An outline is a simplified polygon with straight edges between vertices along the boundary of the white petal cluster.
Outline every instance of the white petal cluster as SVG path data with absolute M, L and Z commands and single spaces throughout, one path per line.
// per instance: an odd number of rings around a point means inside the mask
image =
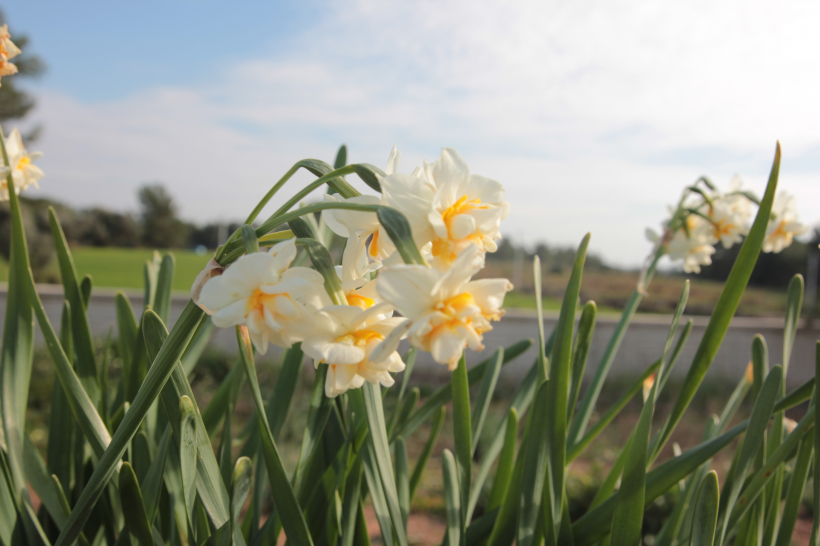
M 5 146 L 12 178 L 14 183 L 15 191 L 18 194 L 32 186 L 39 188 L 38 181 L 44 177 L 44 173 L 34 162 L 42 156 L 42 152 L 28 152 L 24 145 L 19 129 L 15 128 L 5 139 Z M 5 201 L 9 198 L 7 182 L 4 178 L 0 184 L 0 201 Z
M 294 240 L 279 243 L 269 251 L 245 255 L 224 269 L 213 261 L 199 277 L 191 291 L 196 303 L 212 316 L 217 327 L 245 325 L 257 350 L 264 354 L 269 343 L 286 348 L 299 341 L 316 366 L 328 366 L 324 393 L 331 398 L 369 382 L 387 387 L 395 383 L 391 374 L 405 369 L 397 350 L 400 340 L 407 337 L 414 346 L 431 353 L 436 361 L 454 370 L 465 348 L 482 351 L 483 334 L 492 329 L 491 322 L 501 319 L 504 296 L 512 287 L 506 279 L 471 279 L 484 265 L 484 253 L 496 251 L 500 223 L 509 210 L 501 183 L 470 173 L 466 163 L 454 150 L 445 148 L 437 161 L 406 175 L 398 173 L 400 154 L 394 146 L 384 176 L 380 178 L 382 197 L 364 195 L 345 199 L 337 195 L 324 195 L 325 202 L 391 206 L 404 214 L 410 224 L 414 240 L 431 267 L 424 265 L 406 265 L 374 213 L 333 208 L 323 212 L 324 223 L 336 234 L 347 239 L 340 266 L 334 268 L 346 301 L 332 304 L 322 276 L 312 269 L 291 266 L 297 252 Z M 403 316 L 392 316 L 395 309 Z
M 765 240 L 762 248 L 764 252 L 772 252 L 777 253 L 790 246 L 795 236 L 801 235 L 808 231 L 808 227 L 799 222 L 794 197 L 785 192 L 780 192 L 775 198 Z
M 210 278 L 202 289 L 197 303 L 211 315 L 215 325 L 221 327 L 242 325 L 247 327 L 253 344 L 262 355 L 266 352 L 269 343 L 286 348 L 303 339 L 313 324 L 313 314 L 330 302 L 324 288 L 322 276 L 314 270 L 303 267 L 288 268 L 296 256 L 295 241 L 291 239 L 277 244 L 267 251 L 242 256 L 220 275 Z
M 720 244 L 727 249 L 743 240 L 749 231 L 752 217 L 752 200 L 741 189 L 741 181 L 737 177 L 731 182 L 729 192 L 721 193 L 711 187 L 707 190 L 695 192 L 682 200 L 680 208 L 671 212 L 671 218 L 665 222 L 663 235 L 647 230 L 647 237 L 658 245 L 662 246 L 673 261 L 680 261 L 686 273 L 700 273 L 701 266 L 711 264 L 716 245 Z M 807 228 L 798 221 L 794 198 L 785 193 L 780 193 L 776 197 L 763 246 L 763 252 L 779 252 L 790 245 L 795 237 L 807 232 Z
M 17 66 L 9 61 L 21 53 L 20 49 L 11 41 L 7 25 L 3 24 L 0 28 L 0 78 L 18 73 Z
M 385 344 L 385 351 L 393 350 L 400 338 L 406 335 L 414 346 L 429 352 L 437 363 L 446 364 L 451 371 L 457 366 L 459 358 L 466 347 L 478 351 L 483 350 L 482 338 L 484 333 L 492 329 L 491 322 L 499 320 L 503 314 L 502 307 L 505 295 L 513 286 L 505 279 L 491 279 L 471 280 L 483 265 L 478 246 L 472 245 L 466 249 L 445 272 L 418 265 L 399 265 L 384 269 L 377 279 L 377 291 L 382 298 L 393 305 L 407 320 L 391 336 Z

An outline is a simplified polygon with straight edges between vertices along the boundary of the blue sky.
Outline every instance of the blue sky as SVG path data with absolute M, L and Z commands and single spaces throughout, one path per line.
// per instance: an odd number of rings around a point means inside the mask
M 38 96 L 38 108 L 24 124 L 42 123 L 45 133 L 34 147 L 46 153 L 41 163 L 47 175 L 39 192 L 81 206 L 100 204 L 122 210 L 136 210 L 135 190 L 144 180 L 163 180 L 176 197 L 183 216 L 196 221 L 242 218 L 269 186 L 296 161 L 309 156 L 331 160 L 340 142 L 349 144 L 351 160 L 383 165 L 394 143 L 403 153 L 403 171 L 436 157 L 442 145 L 456 147 L 476 172 L 504 182 L 513 209 L 501 232 L 516 239 L 576 245 L 586 231 L 592 231 L 591 248 L 616 264 L 637 265 L 648 250 L 643 228 L 658 223 L 684 186 L 704 173 L 723 186 L 737 173 L 750 190 L 761 192 L 778 137 L 785 148 L 781 187 L 797 196 L 805 223 L 820 222 L 820 72 L 819 6 L 806 2 L 692 2 L 676 5 L 646 1 L 502 2 L 449 0 L 405 2 L 211 2 L 207 1 L 65 2 L 30 0 L 3 6 L 11 31 L 30 35 L 30 48 L 48 62 L 48 74 L 27 86 Z

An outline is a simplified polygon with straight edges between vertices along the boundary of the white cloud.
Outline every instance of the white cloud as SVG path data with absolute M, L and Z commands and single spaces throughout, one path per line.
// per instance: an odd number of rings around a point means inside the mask
M 808 3 L 504 2 L 453 2 L 364 3 L 328 6 L 325 16 L 296 37 L 287 55 L 253 59 L 214 73 L 213 83 L 206 87 L 145 89 L 113 102 L 84 104 L 55 90 L 44 93 L 37 116 L 46 125 L 43 191 L 82 206 L 91 202 L 135 209 L 134 188 L 143 180 L 165 180 L 179 200 L 184 217 L 200 220 L 243 217 L 270 185 L 297 160 L 307 156 L 332 159 L 337 143 L 348 142 L 353 160 L 382 164 L 393 143 L 405 152 L 405 166 L 435 157 L 441 145 L 456 146 L 477 171 L 505 182 L 514 212 L 504 225 L 506 233 L 528 239 L 575 244 L 588 229 L 593 232 L 592 248 L 616 263 L 638 264 L 649 247 L 642 239 L 644 225 L 657 223 L 683 186 L 705 172 L 721 184 L 738 171 L 754 189 L 762 190 L 776 137 L 785 145 L 783 185 L 797 194 L 806 220 L 817 221 L 819 161 L 811 156 L 820 146 L 820 78 L 814 69 L 820 59 L 820 36 L 814 31 L 820 5 Z M 803 162 L 790 173 L 789 158 L 800 156 Z

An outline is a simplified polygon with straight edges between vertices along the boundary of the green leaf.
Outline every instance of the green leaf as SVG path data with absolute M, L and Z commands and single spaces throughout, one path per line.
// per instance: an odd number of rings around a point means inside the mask
M 80 290 L 86 309 L 87 309 L 91 298 L 93 281 L 91 276 L 88 274 L 86 274 L 80 283 Z
M 154 308 L 155 294 L 156 294 L 159 269 L 161 261 L 159 253 L 154 251 L 151 260 L 146 260 L 144 267 L 144 285 L 145 290 L 144 295 L 144 309 Z
M 486 511 L 490 512 L 501 506 L 509 488 L 512 477 L 515 460 L 515 449 L 518 436 L 518 415 L 515 408 L 510 408 L 507 415 L 505 430 L 504 443 L 502 448 L 487 505 Z
M 787 373 L 797 330 L 803 300 L 804 288 L 804 283 L 802 275 L 796 274 L 790 281 L 787 292 L 787 301 L 785 319 L 783 346 L 783 373 L 785 378 Z
M 596 322 L 597 307 L 594 301 L 590 301 L 585 304 L 582 312 L 573 346 L 572 357 L 572 362 L 569 393 L 568 418 L 571 422 L 576 407 L 580 389 L 583 379 Z
M 403 438 L 398 438 L 394 445 L 395 461 L 396 462 L 395 475 L 397 491 L 400 508 L 402 512 L 403 523 L 406 529 L 408 517 L 410 510 L 410 494 L 408 472 L 408 459 L 406 447 Z
M 232 530 L 232 535 L 234 535 L 238 529 L 238 519 L 247 499 L 253 479 L 253 464 L 249 457 L 240 457 L 237 460 L 233 473 L 230 492 L 231 500 L 231 513 L 230 518 Z
M 410 392 L 409 396 L 397 404 L 393 414 L 393 422 L 388 427 L 388 432 L 389 436 L 393 428 L 398 425 L 399 426 L 406 421 L 418 404 L 420 397 L 420 390 L 418 387 L 414 387 Z
M 259 252 L 259 241 L 255 232 L 251 226 L 245 223 L 241 228 L 242 238 L 246 253 L 250 254 Z
M 778 143 L 772 168 L 766 190 L 754 222 L 744 242 L 722 291 L 675 403 L 656 443 L 655 452 L 659 452 L 670 436 L 695 394 L 711 364 L 724 338 L 750 277 L 765 238 L 777 186 L 780 161 L 780 148 Z
M 339 169 L 347 165 L 347 148 L 345 144 L 342 144 L 337 152 L 334 164 L 334 169 Z
M 813 506 L 820 507 L 820 414 L 816 413 L 814 427 L 814 449 L 815 459 L 813 465 Z M 813 518 L 810 544 L 816 545 L 820 528 L 820 517 Z M 820 341 L 816 342 L 815 373 L 815 377 L 820 376 Z M 815 397 L 815 404 L 817 403 Z
M 333 408 L 333 401 L 325 396 L 324 391 L 328 369 L 328 365 L 322 365 L 316 370 L 306 425 L 303 435 L 302 443 L 294 479 L 296 491 L 300 500 L 305 500 L 311 488 L 313 479 L 319 478 L 315 475 L 311 476 L 311 463 L 321 444 L 322 436 Z
M 62 528 L 70 513 L 67 503 L 63 504 L 64 496 L 55 477 L 48 473 L 45 463 L 30 438 L 28 434 L 24 434 L 22 460 L 25 479 L 37 495 L 58 528 Z
M 463 529 L 462 510 L 460 505 L 461 497 L 459 490 L 458 477 L 458 473 L 453 455 L 449 450 L 445 449 L 442 455 L 442 471 L 443 477 L 447 527 L 445 544 L 451 546 L 459 546 Z
M 215 328 L 212 320 L 206 319 L 201 322 L 196 334 L 194 338 L 187 348 L 181 359 L 182 366 L 186 375 L 190 376 L 204 351 L 207 348 Z
M 700 487 L 693 517 L 691 533 L 691 546 L 712 546 L 714 541 L 718 514 L 719 492 L 719 486 L 716 471 L 712 471 L 707 474 Z
M 315 239 L 303 238 L 297 239 L 297 245 L 304 248 L 316 270 L 323 276 L 325 288 L 332 301 L 336 305 L 345 305 L 347 301 L 341 286 L 341 283 L 335 269 L 332 258 L 326 248 Z M 291 222 L 291 226 L 298 225 L 294 222 Z
M 78 375 L 82 384 L 95 406 L 99 401 L 100 394 L 97 381 L 97 369 L 94 344 L 86 313 L 86 306 L 78 284 L 76 269 L 63 231 L 54 209 L 49 206 L 49 220 L 57 254 L 65 296 L 69 302 L 72 315 L 72 330 L 77 358 L 76 366 Z
M 547 361 L 544 343 L 543 309 L 542 292 L 542 274 L 541 270 L 540 257 L 536 255 L 533 261 L 533 275 L 538 327 L 538 337 L 539 343 L 536 361 L 536 365 L 538 372 L 538 385 L 547 380 L 549 374 L 547 368 Z
M 405 364 L 405 369 L 403 373 L 401 386 L 398 397 L 400 402 L 403 398 L 410 380 L 414 366 L 417 354 L 417 349 L 412 346 L 404 356 L 403 360 Z
M 568 441 L 569 445 L 577 444 L 583 434 L 594 411 L 599 396 L 618 350 L 633 317 L 653 276 L 659 261 L 663 254 L 662 246 L 656 252 L 648 266 L 642 283 L 634 289 L 622 312 L 621 316 L 599 362 L 597 369 L 587 388 L 568 432 Z
M 189 521 L 193 520 L 194 501 L 196 494 L 197 454 L 198 448 L 197 444 L 196 409 L 191 399 L 187 396 L 181 396 L 179 400 L 179 441 L 180 463 L 184 500 Z
M 507 546 L 512 545 L 516 537 L 519 506 L 522 499 L 522 483 L 527 449 L 521 448 L 518 453 L 507 493 L 500 508 L 488 541 L 488 546 Z M 528 419 L 521 445 L 528 446 L 529 428 L 532 424 L 532 419 Z M 538 372 L 534 366 L 533 371 Z
M 398 502 L 398 495 L 395 485 L 382 406 L 380 387 L 366 382 L 362 388 L 352 391 L 351 400 L 360 398 L 364 399 L 356 405 L 364 404 L 364 411 L 370 432 L 368 440 L 373 449 L 373 462 L 378 472 L 380 480 L 384 489 L 385 498 L 396 537 L 400 546 L 407 546 L 407 539 Z
M 548 398 L 550 391 L 550 384 L 554 377 L 544 382 L 538 388 L 530 415 L 530 429 L 526 441 L 522 443 L 521 451 L 524 457 L 524 462 L 520 505 L 518 513 L 518 524 L 516 532 L 516 544 L 522 546 L 540 543 L 541 537 L 536 530 L 537 520 L 545 515 L 541 512 L 543 500 L 548 495 L 544 489 L 550 485 L 546 475 L 548 468 L 549 444 L 556 439 L 548 436 L 548 428 L 541 416 L 547 416 L 548 406 Z
M 197 455 L 196 487 L 199 498 L 214 525 L 220 527 L 229 521 L 229 496 L 228 491 L 220 476 L 219 469 L 210 440 L 205 430 L 198 407 L 194 405 L 196 423 Z M 182 433 L 179 427 L 181 421 L 179 411 L 180 398 L 186 396 L 193 401 L 195 397 L 179 360 L 180 353 L 184 353 L 183 349 L 174 353 L 177 359 L 171 370 L 170 377 L 161 392 L 161 400 L 176 439 L 175 446 L 177 452 Z M 184 315 L 178 320 L 170 335 L 156 313 L 149 310 L 144 315 L 143 328 L 148 356 L 154 361 L 151 370 L 157 366 L 157 361 L 163 356 L 163 352 L 174 336 L 177 326 Z M 187 338 L 189 344 L 198 326 L 198 323 L 193 323 Z M 182 517 L 178 523 L 181 529 L 186 525 L 186 518 Z M 184 499 L 180 468 L 180 498 Z
M 143 384 L 113 437 L 110 444 L 96 465 L 92 475 L 87 482 L 62 533 L 55 546 L 71 545 L 76 540 L 99 497 L 115 471 L 129 442 L 137 430 L 145 415 L 171 374 L 180 356 L 189 342 L 204 313 L 193 302 L 189 302 L 156 356 Z
M 721 544 L 727 535 L 729 521 L 727 515 L 731 513 L 739 496 L 748 472 L 757 453 L 763 443 L 764 437 L 780 387 L 782 376 L 782 367 L 776 365 L 768 374 L 753 408 L 744 440 L 740 448 L 735 471 L 730 488 L 724 495 L 728 499 L 722 510 L 723 526 L 719 535 Z
M 64 490 L 71 490 L 72 451 L 65 448 L 73 443 L 74 420 L 69 402 L 60 381 L 56 380 L 53 386 L 47 449 L 47 462 L 48 474 L 57 476 Z M 73 353 L 71 328 L 70 323 L 70 311 L 68 307 L 68 302 L 64 302 L 60 332 L 60 337 L 67 349 L 69 354 Z
M 420 253 L 413 238 L 413 234 L 409 224 L 406 218 L 401 212 L 389 207 L 381 206 L 377 211 L 377 216 L 381 225 L 385 230 L 406 264 L 412 264 L 427 265 Z
M 565 292 L 557 325 L 550 367 L 550 375 L 546 413 L 546 429 L 549 440 L 546 493 L 552 513 L 545 515 L 544 524 L 546 530 L 559 528 L 562 515 L 562 504 L 566 465 L 567 425 L 567 416 L 569 389 L 572 361 L 573 330 L 575 319 L 576 305 L 579 297 L 584 263 L 590 235 L 586 234 L 576 253 L 572 273 Z
M 164 323 L 168 323 L 171 304 L 171 300 L 175 265 L 175 260 L 173 254 L 167 253 L 162 258 L 159 268 L 156 286 L 153 309 Z
M 352 546 L 354 542 L 356 524 L 360 498 L 362 474 L 362 467 L 361 458 L 356 458 L 348 475 L 347 481 L 344 491 L 345 495 L 343 503 L 342 516 L 343 519 L 342 524 L 341 540 L 342 546 Z
M 141 485 L 146 512 L 148 516 L 149 522 L 153 522 L 155 516 L 158 508 L 164 471 L 169 450 L 172 433 L 172 428 L 168 424 L 162 437 L 155 456 L 152 461 L 144 480 Z
M 411 504 L 424 471 L 435 446 L 437 440 L 444 423 L 446 411 L 445 407 L 441 406 L 433 418 L 430 433 L 422 451 L 418 458 L 411 477 L 409 485 L 410 497 Z
M 775 546 L 791 546 L 799 509 L 802 503 L 804 490 L 813 458 L 813 448 L 814 438 L 807 434 L 801 443 L 791 476 L 786 494 L 786 501 L 783 509 Z
M 495 432 L 491 440 L 483 449 L 483 456 L 476 476 L 473 481 L 473 486 L 466 519 L 470 522 L 485 482 L 502 448 L 505 433 L 503 428 L 499 427 Z M 514 407 L 518 413 L 523 415 L 526 411 L 535 395 L 535 389 L 538 372 L 537 359 L 524 378 L 519 384 L 504 412 Z M 550 352 L 554 339 L 554 329 L 545 345 L 545 352 Z M 510 356 L 510 350 L 516 346 L 512 346 L 505 349 L 505 362 Z
M 469 385 L 467 377 L 466 359 L 463 353 L 457 367 L 452 373 L 453 391 L 453 427 L 458 477 L 458 483 L 461 496 L 459 506 L 466 509 L 470 494 L 472 448 L 470 414 Z M 461 513 L 462 531 L 466 531 L 466 513 Z
M 302 512 L 282 463 L 276 444 L 267 419 L 253 359 L 253 355 L 247 331 L 242 331 L 237 326 L 237 338 L 239 342 L 241 359 L 250 385 L 252 394 L 256 407 L 262 441 L 263 452 L 271 489 L 276 507 L 286 534 L 294 544 L 312 546 L 313 542 Z
M 361 453 L 364 474 L 373 507 L 379 526 L 384 544 L 387 546 L 393 546 L 393 525 L 384 490 L 384 485 L 379 476 L 379 472 L 375 460 L 376 456 L 372 442 L 367 442 Z
M 575 444 L 568 447 L 567 460 L 569 463 L 579 456 L 615 418 L 626 406 L 633 397 L 641 391 L 645 380 L 652 375 L 656 373 L 661 364 L 661 360 L 657 360 L 642 373 L 625 393 L 619 398 L 584 436 Z
M 427 397 L 422 405 L 400 426 L 391 431 L 391 441 L 399 436 L 408 437 L 422 424 L 438 411 L 439 407 L 452 400 L 452 379 Z M 505 348 L 503 364 L 507 364 L 528 350 L 532 344 L 532 340 L 523 340 Z M 485 370 L 492 358 L 488 358 L 468 370 L 468 381 L 471 386 L 479 382 L 483 376 Z
M 124 519 L 129 533 L 136 539 L 139 544 L 146 545 L 154 544 L 150 525 L 143 501 L 139 485 L 135 474 L 130 464 L 126 462 L 122 464 L 119 479 L 119 491 Z
M 767 484 L 776 474 L 775 470 L 786 460 L 792 457 L 802 439 L 814 425 L 815 415 L 815 407 L 811 406 L 794 430 L 766 460 L 764 465 L 750 476 L 742 490 L 734 509 L 731 514 L 727 528 L 727 535 L 730 535 L 735 526 L 740 522 L 747 513 Z
M 485 371 L 476 397 L 472 415 L 470 420 L 472 426 L 471 435 L 472 441 L 471 456 L 475 453 L 481 434 L 487 412 L 488 411 L 501 369 L 504 355 L 504 351 L 503 347 L 499 347 L 494 354 L 495 358 L 491 358 L 490 365 Z
M 55 367 L 56 374 L 66 396 L 66 400 L 79 427 L 97 457 L 101 457 L 110 445 L 111 437 L 105 425 L 96 408 L 73 368 L 71 362 L 66 355 L 52 326 L 37 293 L 33 282 L 29 282 L 28 287 L 30 300 L 33 304 L 38 323 L 45 339 L 46 345 Z M 94 384 L 97 385 L 95 377 Z

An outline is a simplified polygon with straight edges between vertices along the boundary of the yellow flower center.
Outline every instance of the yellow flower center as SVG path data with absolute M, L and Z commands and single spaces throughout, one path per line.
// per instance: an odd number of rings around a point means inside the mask
M 363 310 L 368 309 L 374 305 L 374 300 L 370 298 L 352 292 L 345 295 L 349 305 L 357 306 Z
M 474 327 L 472 319 L 468 316 L 463 316 L 463 313 L 468 306 L 475 307 L 476 305 L 474 297 L 470 293 L 466 292 L 457 295 L 437 304 L 435 309 L 445 315 L 446 319 L 436 325 L 426 336 L 427 340 L 430 341 L 445 330 L 460 325 L 476 331 L 480 335 L 491 328 L 483 326 Z M 492 320 L 496 320 L 495 315 L 484 317 Z
M 334 341 L 337 343 L 343 343 L 360 347 L 364 347 L 370 339 L 384 340 L 384 336 L 381 334 L 372 330 L 362 329 L 339 337 Z
M 730 235 L 731 231 L 735 229 L 735 226 L 731 221 L 721 220 L 714 223 L 715 237 L 719 239 L 725 235 Z
M 775 231 L 774 231 L 769 235 L 769 239 L 773 240 L 779 237 L 785 237 L 789 234 L 785 228 L 786 222 L 785 220 L 781 220 L 777 227 Z
M 257 288 L 247 302 L 245 315 L 248 316 L 254 312 L 258 312 L 264 315 L 264 310 L 265 306 L 273 303 L 278 298 L 282 297 L 290 299 L 290 297 L 286 294 L 268 294 Z
M 17 167 L 18 170 L 23 170 L 28 167 L 31 163 L 31 159 L 27 156 L 23 156 L 18 162 Z
M 453 222 L 458 215 L 468 213 L 472 210 L 483 209 L 487 209 L 487 205 L 482 205 L 480 198 L 478 198 L 468 201 L 466 196 L 462 196 L 451 206 L 441 213 L 442 219 L 447 227 L 448 235 L 448 239 L 438 238 L 434 239 L 433 243 L 432 252 L 435 257 L 447 257 L 451 260 L 455 260 L 456 256 L 454 251 Z M 483 234 L 479 232 L 473 232 L 465 238 L 481 247 L 481 238 Z
M 380 251 L 379 242 L 379 233 L 377 229 L 373 234 L 370 244 L 369 251 L 370 256 L 375 259 L 378 255 Z

